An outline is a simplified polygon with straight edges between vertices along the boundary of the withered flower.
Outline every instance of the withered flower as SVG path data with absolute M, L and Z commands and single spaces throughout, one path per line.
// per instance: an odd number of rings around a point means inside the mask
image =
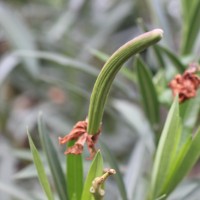
M 84 144 L 86 143 L 90 154 L 90 157 L 87 159 L 92 159 L 96 153 L 95 144 L 97 143 L 98 137 L 101 131 L 101 129 L 99 129 L 98 133 L 97 133 L 94 135 L 88 134 L 87 131 L 87 121 L 79 121 L 73 128 L 71 132 L 63 138 L 59 137 L 59 142 L 60 144 L 64 144 L 70 141 L 75 140 L 76 140 L 75 144 L 71 147 L 68 148 L 65 152 L 65 154 L 73 154 L 77 155 L 82 153 L 83 151 Z
M 199 69 L 197 65 L 193 64 L 191 64 L 189 69 L 187 69 L 181 76 L 180 74 L 176 75 L 174 79 L 169 83 L 169 87 L 172 89 L 173 95 L 174 96 L 178 95 L 179 97 L 179 103 L 181 103 L 188 99 L 189 99 L 196 96 L 197 90 L 200 86 L 200 78 L 195 74 Z

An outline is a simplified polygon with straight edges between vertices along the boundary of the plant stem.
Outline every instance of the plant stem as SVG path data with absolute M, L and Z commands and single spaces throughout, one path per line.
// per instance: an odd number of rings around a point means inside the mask
M 90 188 L 90 192 L 92 193 L 95 200 L 103 200 L 105 193 L 105 192 L 102 188 L 102 187 L 104 183 L 107 179 L 110 176 L 116 174 L 116 171 L 113 169 L 108 169 L 102 176 L 98 177 L 95 178 L 92 183 L 92 187 Z
M 162 38 L 163 32 L 161 29 L 155 29 L 153 30 L 145 33 L 133 39 L 125 44 L 116 51 L 108 60 L 105 64 L 96 80 L 91 96 L 88 114 L 88 125 L 87 130 L 88 134 L 96 134 L 98 131 L 101 123 L 104 110 L 105 103 L 111 87 L 113 81 L 117 73 L 120 69 L 123 64 L 124 63 L 133 55 L 139 53 L 151 45 L 155 44 L 156 43 Z

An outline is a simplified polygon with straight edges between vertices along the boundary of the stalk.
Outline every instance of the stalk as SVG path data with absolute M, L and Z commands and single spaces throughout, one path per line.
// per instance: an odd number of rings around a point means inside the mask
M 163 31 L 160 29 L 155 29 L 153 30 L 145 33 L 131 40 L 119 48 L 108 60 L 103 67 L 99 75 L 98 76 L 96 81 L 91 95 L 89 108 L 88 115 L 88 120 L 87 133 L 93 135 L 94 135 L 99 132 L 99 130 L 101 123 L 103 115 L 105 104 L 112 84 L 115 77 L 117 73 L 120 69 L 123 64 L 133 55 L 141 52 L 145 49 L 161 40 L 161 39 L 163 35 Z

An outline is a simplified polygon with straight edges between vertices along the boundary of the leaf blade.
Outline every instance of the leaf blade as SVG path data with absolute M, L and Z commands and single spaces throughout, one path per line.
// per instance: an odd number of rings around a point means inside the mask
M 42 116 L 40 113 L 38 120 L 38 126 L 41 143 L 46 155 L 49 165 L 51 171 L 55 186 L 57 190 L 60 200 L 64 200 L 68 199 L 67 188 L 64 174 L 59 161 L 57 153 L 46 131 L 42 117 Z
M 141 96 L 145 113 L 150 122 L 151 125 L 154 130 L 157 129 L 159 122 L 160 117 L 159 116 L 159 103 L 155 87 L 151 77 L 150 72 L 147 68 L 142 60 L 138 57 L 136 61 L 136 68 L 138 80 L 139 88 L 140 88 Z
M 176 55 L 167 48 L 163 46 L 159 45 L 157 45 L 158 50 L 162 51 L 174 65 L 178 71 L 178 72 L 183 73 L 185 71 L 186 67 Z
M 181 181 L 185 176 L 191 169 L 197 160 L 200 156 L 200 128 L 195 135 L 189 149 L 182 162 L 180 166 L 177 170 L 178 173 L 175 173 L 175 176 L 173 178 L 173 182 L 171 182 L 169 190 L 169 192 L 173 191 L 173 190 Z
M 184 55 L 190 54 L 192 52 L 194 45 L 195 42 L 197 38 L 200 28 L 199 20 L 200 16 L 199 8 L 200 4 L 200 0 L 194 0 L 191 5 L 187 7 L 187 9 L 188 16 L 189 17 L 185 18 L 184 26 L 185 25 L 183 29 L 182 44 L 181 53 Z M 189 5 L 184 2 L 184 6 L 183 8 L 185 9 L 185 6 Z M 188 8 L 190 8 L 189 10 L 189 14 L 188 12 Z
M 90 192 L 90 189 L 92 185 L 92 181 L 97 177 L 102 175 L 103 169 L 103 161 L 100 151 L 98 151 L 92 163 L 89 171 L 85 182 L 83 191 L 81 200 L 93 200 L 93 196 Z
M 151 188 L 151 195 L 152 199 L 158 198 L 161 194 L 160 193 L 164 183 L 166 175 L 167 175 L 169 167 L 171 167 L 169 165 L 173 157 L 174 157 L 175 151 L 177 147 L 178 141 L 178 137 L 180 137 L 180 131 L 177 131 L 180 126 L 179 111 L 178 101 L 177 96 L 173 103 L 168 114 L 166 122 L 163 130 L 161 136 L 158 146 L 154 163 L 152 177 Z
M 49 182 L 45 172 L 44 166 L 43 165 L 39 154 L 31 138 L 29 133 L 28 132 L 28 137 L 29 143 L 33 158 L 34 163 L 37 170 L 39 181 L 48 199 L 49 200 L 53 200 L 54 198 L 53 199 L 53 194 L 52 194 Z
M 69 192 L 69 199 L 77 200 L 81 199 L 82 192 L 83 188 L 83 168 L 82 159 L 82 155 L 78 155 L 68 154 L 67 157 L 67 175 L 66 179 L 68 184 L 67 183 L 67 187 Z M 69 147 L 72 146 L 72 142 L 71 141 L 68 145 Z
M 100 139 L 100 144 L 102 148 L 103 153 L 105 156 L 105 157 L 109 163 L 111 167 L 111 168 L 115 169 L 116 173 L 114 177 L 115 181 L 116 179 L 116 184 L 118 185 L 119 191 L 121 195 L 122 200 L 128 200 L 127 195 L 126 189 L 123 181 L 122 175 L 120 171 L 116 161 L 112 154 L 105 143 L 101 140 Z

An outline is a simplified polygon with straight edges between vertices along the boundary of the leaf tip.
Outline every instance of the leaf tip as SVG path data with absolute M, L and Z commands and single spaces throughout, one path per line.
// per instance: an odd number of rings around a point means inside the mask
M 156 28 L 158 29 L 154 29 L 153 32 L 154 33 L 160 35 L 161 39 L 163 37 L 164 31 L 162 29 Z

